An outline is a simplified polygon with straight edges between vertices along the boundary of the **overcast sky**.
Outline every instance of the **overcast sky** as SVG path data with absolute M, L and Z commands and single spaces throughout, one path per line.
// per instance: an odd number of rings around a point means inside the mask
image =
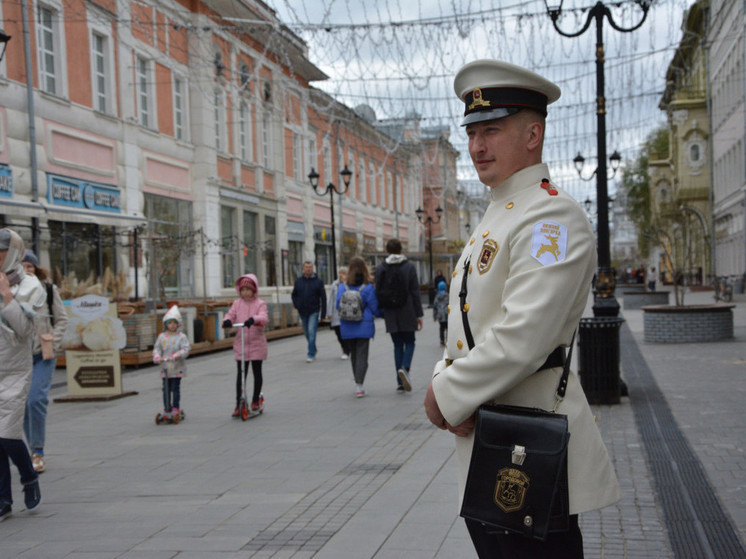
M 497 58 L 527 67 L 555 81 L 562 89 L 562 98 L 550 107 L 545 157 L 558 181 L 577 198 L 596 197 L 593 185 L 576 180 L 571 159 L 581 151 L 590 166 L 595 166 L 596 140 L 595 22 L 580 38 L 564 38 L 555 31 L 542 0 L 521 2 L 514 0 L 380 0 L 368 3 L 357 0 L 265 0 L 285 23 L 309 44 L 309 58 L 331 78 L 314 84 L 348 106 L 369 105 L 380 119 L 403 117 L 414 112 L 422 116 L 424 126 L 449 126 L 452 142 L 462 153 L 459 168 L 460 179 L 475 178 L 468 158 L 463 130 L 457 125 L 464 109 L 453 93 L 453 76 L 462 64 L 478 58 Z M 665 115 L 657 108 L 665 85 L 665 73 L 681 36 L 681 21 L 692 0 L 656 0 L 642 28 L 631 33 L 618 33 L 604 20 L 608 153 L 618 149 L 625 159 L 635 159 L 642 141 L 653 128 L 665 122 Z M 579 31 L 587 19 L 587 12 L 581 11 L 594 3 L 571 0 L 564 2 L 561 28 L 567 32 Z M 641 11 L 634 3 L 628 2 L 611 10 L 617 24 L 629 28 L 640 21 Z

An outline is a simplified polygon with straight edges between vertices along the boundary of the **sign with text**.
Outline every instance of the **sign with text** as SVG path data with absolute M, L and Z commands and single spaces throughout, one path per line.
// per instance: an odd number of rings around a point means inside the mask
M 7 165 L 3 164 L 0 164 L 0 197 L 9 198 L 13 196 L 13 180 L 11 168 Z
M 48 188 L 48 201 L 52 204 L 115 213 L 121 213 L 121 191 L 117 188 L 107 185 L 50 174 L 47 174 Z
M 121 321 L 118 317 L 116 305 L 111 305 L 107 298 L 94 295 L 86 295 L 71 301 L 66 307 L 70 320 L 62 344 L 65 350 L 67 375 L 68 395 L 72 397 L 99 397 L 122 395 L 120 354 L 119 350 L 126 346 L 126 332 Z

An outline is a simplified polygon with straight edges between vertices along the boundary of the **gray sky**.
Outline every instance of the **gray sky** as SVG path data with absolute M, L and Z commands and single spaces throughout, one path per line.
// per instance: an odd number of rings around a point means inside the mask
M 470 0 L 378 0 L 364 3 L 357 0 L 265 0 L 286 24 L 308 43 L 310 57 L 331 79 L 313 84 L 349 106 L 369 105 L 380 119 L 403 117 L 414 112 L 423 116 L 423 126 L 449 126 L 452 143 L 460 150 L 459 177 L 466 180 L 475 178 L 466 152 L 465 135 L 458 125 L 463 109 L 452 90 L 453 75 L 462 64 L 478 58 L 496 58 L 525 66 L 555 81 L 562 89 L 562 98 L 550 108 L 545 156 L 555 179 L 578 199 L 595 198 L 595 183 L 578 181 L 571 160 L 580 151 L 586 157 L 589 175 L 595 166 L 596 140 L 595 22 L 580 38 L 561 37 L 551 25 L 543 0 L 520 1 Z M 636 158 L 641 142 L 653 128 L 666 121 L 664 113 L 657 108 L 665 85 L 665 73 L 680 38 L 682 17 L 691 0 L 656 0 L 642 28 L 631 33 L 618 33 L 604 20 L 605 65 L 608 154 L 617 149 L 626 160 Z M 565 1 L 561 26 L 566 32 L 580 31 L 588 16 L 580 8 L 593 6 L 593 2 Z M 611 9 L 616 23 L 627 28 L 639 22 L 642 13 L 632 2 Z

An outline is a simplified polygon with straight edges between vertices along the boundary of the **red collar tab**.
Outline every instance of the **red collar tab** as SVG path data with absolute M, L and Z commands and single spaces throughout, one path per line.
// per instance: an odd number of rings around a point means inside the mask
M 547 178 L 543 178 L 540 185 L 542 189 L 545 189 L 550 196 L 555 196 L 559 193 L 558 192 L 551 184 Z

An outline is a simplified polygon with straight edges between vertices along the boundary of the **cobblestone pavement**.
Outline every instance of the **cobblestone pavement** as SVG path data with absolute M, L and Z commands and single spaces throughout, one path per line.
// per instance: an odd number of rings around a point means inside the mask
M 377 321 L 378 334 L 371 347 L 366 398 L 355 399 L 350 363 L 339 358 L 339 348 L 331 330 L 320 330 L 317 361 L 306 365 L 303 337 L 270 341 L 270 358 L 265 364 L 266 414 L 246 422 L 231 419 L 235 372 L 231 351 L 192 357 L 181 394 L 187 418 L 179 425 L 155 425 L 154 418 L 160 406 L 160 383 L 153 366 L 124 373 L 124 389 L 138 395 L 108 402 L 51 403 L 47 439 L 48 470 L 40 478 L 44 501 L 37 514 L 25 513 L 19 480 L 13 469 L 14 515 L 0 524 L 0 557 L 107 559 L 282 558 L 470 559 L 476 557 L 457 509 L 456 468 L 451 437 L 429 426 L 421 406 L 433 362 L 441 352 L 436 324 L 428 321 L 416 341 L 412 394 L 396 394 L 391 341 Z M 642 311 L 622 311 L 626 321 L 620 336 L 623 374 L 631 392 L 619 405 L 592 406 L 622 484 L 623 496 L 618 504 L 581 516 L 587 558 L 744 557 L 743 544 L 746 528 L 743 409 L 746 361 L 746 302 L 739 300 L 734 313 L 736 340 L 721 343 L 661 345 L 642 342 Z M 66 395 L 64 370 L 57 370 L 52 397 Z M 692 294 L 688 302 L 704 301 L 708 294 Z

